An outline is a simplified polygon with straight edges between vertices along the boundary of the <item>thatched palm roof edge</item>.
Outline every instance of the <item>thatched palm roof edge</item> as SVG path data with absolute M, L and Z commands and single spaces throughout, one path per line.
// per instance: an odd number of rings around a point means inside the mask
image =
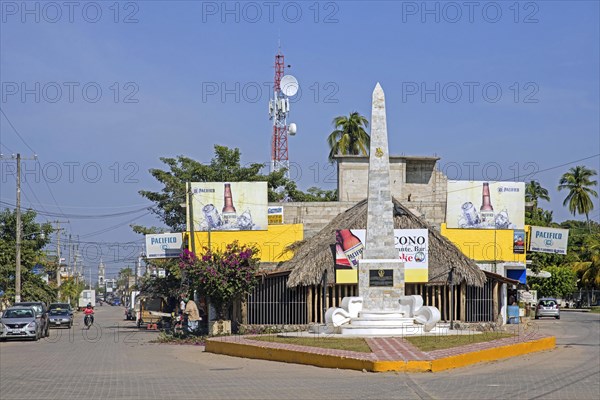
M 313 237 L 297 242 L 288 247 L 295 253 L 292 258 L 280 267 L 291 272 L 287 283 L 288 287 L 315 285 L 321 282 L 324 270 L 328 271 L 329 283 L 333 282 L 335 258 L 334 248 L 336 240 L 335 231 L 342 229 L 365 229 L 367 216 L 367 201 L 364 200 L 337 216 L 326 226 Z M 397 200 L 393 198 L 394 206 L 394 228 L 413 229 L 428 229 L 429 235 L 429 281 L 447 280 L 450 269 L 454 266 L 454 279 L 455 283 L 465 282 L 469 285 L 482 287 L 486 280 L 485 274 L 481 271 L 474 261 L 465 256 L 455 245 L 420 218 L 413 214 Z

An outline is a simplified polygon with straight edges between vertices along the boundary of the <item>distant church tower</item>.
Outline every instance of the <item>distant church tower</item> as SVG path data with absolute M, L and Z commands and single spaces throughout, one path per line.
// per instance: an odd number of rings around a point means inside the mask
M 103 263 L 102 258 L 98 267 L 98 285 L 101 287 L 103 287 L 105 283 L 105 267 Z

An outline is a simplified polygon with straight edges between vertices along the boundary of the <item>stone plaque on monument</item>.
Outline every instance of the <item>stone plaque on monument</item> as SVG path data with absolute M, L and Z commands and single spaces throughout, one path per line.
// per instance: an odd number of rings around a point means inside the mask
M 393 287 L 393 269 L 380 269 L 378 270 L 369 270 L 369 286 L 374 287 Z

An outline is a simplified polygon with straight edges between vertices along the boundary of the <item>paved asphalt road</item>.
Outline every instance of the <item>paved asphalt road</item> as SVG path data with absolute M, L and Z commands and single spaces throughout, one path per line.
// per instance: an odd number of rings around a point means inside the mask
M 246 359 L 204 353 L 201 346 L 162 345 L 149 343 L 158 333 L 135 329 L 133 322 L 123 320 L 123 307 L 97 307 L 96 324 L 88 331 L 82 330 L 82 316 L 78 313 L 76 326 L 70 330 L 51 330 L 51 337 L 35 342 L 0 342 L 0 399 L 195 399 L 394 399 L 600 399 L 600 314 L 563 312 L 561 320 L 547 319 L 535 321 L 538 330 L 557 336 L 557 350 L 439 373 L 367 373 Z

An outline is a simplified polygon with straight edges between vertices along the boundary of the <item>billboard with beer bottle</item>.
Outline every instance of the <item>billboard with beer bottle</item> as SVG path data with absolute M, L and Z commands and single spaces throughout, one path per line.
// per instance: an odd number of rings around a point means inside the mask
M 268 199 L 266 182 L 199 182 L 190 184 L 194 225 L 194 230 L 203 231 L 267 230 L 268 221 L 267 216 L 267 207 Z M 190 214 L 188 210 L 187 217 L 189 226 Z M 189 195 L 186 201 L 189 205 Z
M 525 217 L 525 182 L 495 182 L 473 181 L 448 181 L 446 223 L 448 228 L 485 229 L 524 229 Z

